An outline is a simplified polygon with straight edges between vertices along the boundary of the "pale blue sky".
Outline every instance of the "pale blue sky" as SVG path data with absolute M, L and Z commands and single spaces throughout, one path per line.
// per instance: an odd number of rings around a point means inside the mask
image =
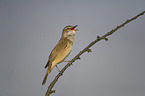
M 74 42 L 73 48 L 71 53 L 67 60 L 69 60 L 72 58 L 92 41 L 96 39 L 97 35 L 103 35 L 117 26 L 121 24 L 125 21 L 135 16 L 141 12 L 145 10 L 145 0 L 0 0 L 0 87 L 0 96 L 44 96 L 48 86 L 54 78 L 58 72 L 55 67 L 48 77 L 46 85 L 42 86 L 41 84 L 46 71 L 44 67 L 48 59 L 49 54 L 60 38 L 62 30 L 66 25 L 78 25 L 79 30 L 76 34 L 76 38 Z M 128 24 L 112 35 L 108 37 L 109 41 L 102 41 L 92 47 L 92 53 L 86 53 L 81 56 L 81 60 L 76 61 L 63 75 L 56 84 L 54 88 L 57 92 L 52 96 L 144 96 L 145 92 L 145 23 L 145 15 L 140 17 L 136 20 Z M 58 65 L 61 69 L 66 63 L 62 63 Z

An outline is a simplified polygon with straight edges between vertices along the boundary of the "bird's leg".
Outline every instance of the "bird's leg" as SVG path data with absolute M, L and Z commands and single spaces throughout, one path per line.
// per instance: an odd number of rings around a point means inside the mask
M 64 62 L 68 62 L 70 64 L 73 62 L 69 61 L 61 61 Z
M 56 66 L 56 67 L 61 74 L 61 71 L 59 69 L 57 65 Z
M 57 65 L 56 66 L 60 74 L 62 75 L 62 73 L 59 69 Z

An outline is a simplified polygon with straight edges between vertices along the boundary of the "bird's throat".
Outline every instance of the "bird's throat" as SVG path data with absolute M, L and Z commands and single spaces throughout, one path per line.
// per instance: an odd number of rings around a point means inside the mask
M 73 42 L 75 38 L 75 34 L 67 37 L 66 36 L 67 39 Z

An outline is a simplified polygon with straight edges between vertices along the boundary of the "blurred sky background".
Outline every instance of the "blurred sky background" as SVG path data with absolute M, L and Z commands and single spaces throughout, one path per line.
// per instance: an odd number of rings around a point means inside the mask
M 0 0 L 0 96 L 44 96 L 48 86 L 50 83 L 58 73 L 57 67 L 53 69 L 48 77 L 47 82 L 43 87 L 41 84 L 43 79 L 46 71 L 44 67 L 47 62 L 49 54 L 53 48 L 57 43 L 61 36 L 63 28 L 67 25 L 77 25 L 79 30 L 76 34 L 76 38 L 70 56 L 65 60 L 71 60 L 74 56 L 91 42 L 96 39 L 97 35 L 101 36 L 127 20 L 135 16 L 145 10 L 145 0 Z M 86 53 L 81 56 L 81 60 L 78 60 L 72 64 L 74 65 L 67 69 L 63 75 L 56 84 L 54 88 L 57 92 L 51 96 L 145 96 L 145 14 L 134 21 L 128 24 L 112 35 L 107 38 L 109 39 L 107 42 L 103 40 L 91 47 L 92 51 L 91 53 Z M 57 66 L 61 69 L 67 63 L 62 63 Z

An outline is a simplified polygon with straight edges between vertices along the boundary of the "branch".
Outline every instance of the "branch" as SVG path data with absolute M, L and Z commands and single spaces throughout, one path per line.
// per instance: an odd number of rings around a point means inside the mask
M 59 77 L 62 76 L 62 75 L 67 68 L 71 65 L 72 65 L 73 61 L 74 62 L 78 59 L 80 59 L 80 57 L 83 53 L 87 52 L 91 52 L 91 49 L 88 49 L 99 41 L 104 40 L 108 41 L 107 35 L 108 36 L 109 36 L 113 34 L 115 32 L 122 27 L 126 26 L 125 25 L 138 18 L 139 16 L 144 15 L 145 11 L 143 11 L 143 12 L 132 18 L 126 21 L 122 24 L 119 26 L 118 26 L 114 29 L 102 36 L 103 37 L 97 36 L 97 39 L 92 42 L 85 48 L 81 51 L 70 61 L 71 63 L 69 63 L 62 69 L 60 73 L 58 73 L 58 74 L 54 79 L 49 86 L 45 95 L 45 96 L 49 96 L 50 94 L 55 93 L 55 90 L 52 90 L 52 89 L 57 81 L 58 81 Z

